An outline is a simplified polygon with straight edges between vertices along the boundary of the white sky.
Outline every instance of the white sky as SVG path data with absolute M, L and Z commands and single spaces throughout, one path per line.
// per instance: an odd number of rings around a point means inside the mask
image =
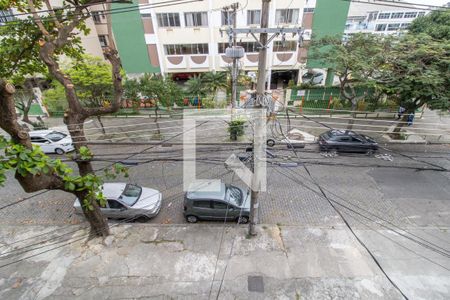
M 404 0 L 404 2 L 417 3 L 417 4 L 434 5 L 440 5 L 440 6 L 444 5 L 449 2 L 450 2 L 450 0 Z

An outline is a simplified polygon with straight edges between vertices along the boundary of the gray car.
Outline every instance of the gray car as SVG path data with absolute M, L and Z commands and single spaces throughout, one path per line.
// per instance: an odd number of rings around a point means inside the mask
M 194 223 L 201 219 L 204 220 L 233 220 L 239 223 L 246 223 L 249 221 L 250 205 L 250 191 L 231 185 L 227 185 L 221 182 L 214 187 L 212 182 L 201 181 L 193 183 L 189 188 L 189 191 L 185 194 L 184 203 L 184 215 L 188 223 Z
M 119 219 L 125 219 L 150 218 L 155 216 L 160 212 L 162 201 L 162 194 L 157 190 L 143 187 L 134 184 L 120 183 L 105 183 L 102 187 L 102 192 L 107 200 L 106 206 L 99 208 L 105 217 Z M 82 213 L 82 209 L 78 199 L 76 199 L 74 203 L 74 208 L 77 213 Z

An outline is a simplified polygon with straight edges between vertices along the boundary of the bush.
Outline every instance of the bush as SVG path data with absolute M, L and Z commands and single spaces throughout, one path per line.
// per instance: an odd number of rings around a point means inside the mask
M 243 119 L 236 119 L 229 122 L 228 132 L 230 133 L 230 139 L 233 140 L 237 140 L 237 137 L 240 136 L 244 135 L 244 124 L 247 122 Z

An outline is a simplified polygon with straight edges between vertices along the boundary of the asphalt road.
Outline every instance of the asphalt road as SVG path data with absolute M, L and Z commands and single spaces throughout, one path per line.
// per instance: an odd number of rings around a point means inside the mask
M 364 221 L 369 221 L 344 207 L 348 206 L 370 216 L 407 226 L 413 225 L 428 226 L 450 226 L 450 173 L 439 168 L 450 169 L 450 157 L 448 145 L 390 145 L 389 151 L 382 149 L 376 156 L 367 156 L 363 154 L 340 154 L 334 157 L 328 157 L 319 152 L 316 145 L 309 145 L 304 149 L 298 150 L 297 155 L 281 146 L 272 150 L 276 157 L 269 159 L 267 172 L 268 192 L 260 194 L 260 222 L 269 224 L 301 224 L 317 226 L 330 226 L 342 224 L 342 220 L 330 204 L 330 198 L 338 209 L 360 218 Z M 135 183 L 160 190 L 163 194 L 163 206 L 159 215 L 148 222 L 155 223 L 177 224 L 185 222 L 182 215 L 183 192 L 182 187 L 182 152 L 179 146 L 165 147 L 157 146 L 126 160 L 131 155 L 147 149 L 152 146 L 112 146 L 99 145 L 92 147 L 97 159 L 94 163 L 95 168 L 102 168 L 118 161 L 127 161 L 132 164 L 129 169 L 130 177 L 115 180 Z M 60 225 L 84 222 L 82 217 L 75 215 L 72 208 L 74 199 L 72 195 L 56 191 L 50 191 L 34 197 L 24 191 L 10 173 L 6 186 L 1 189 L 1 206 L 32 197 L 19 203 L 0 210 L 0 224 L 51 224 Z M 205 146 L 197 148 L 197 178 L 220 178 L 225 182 L 243 186 L 238 177 L 226 169 L 223 163 L 230 154 L 241 154 L 245 151 L 243 146 Z M 286 163 L 299 162 L 298 166 L 286 168 Z M 328 198 L 324 197 L 319 185 Z M 355 226 L 363 226 L 356 221 Z

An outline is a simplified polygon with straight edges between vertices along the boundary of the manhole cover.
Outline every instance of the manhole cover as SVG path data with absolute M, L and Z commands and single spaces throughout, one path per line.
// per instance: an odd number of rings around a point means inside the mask
M 248 276 L 248 291 L 251 292 L 255 292 L 264 293 L 264 284 L 263 277 L 261 276 Z

